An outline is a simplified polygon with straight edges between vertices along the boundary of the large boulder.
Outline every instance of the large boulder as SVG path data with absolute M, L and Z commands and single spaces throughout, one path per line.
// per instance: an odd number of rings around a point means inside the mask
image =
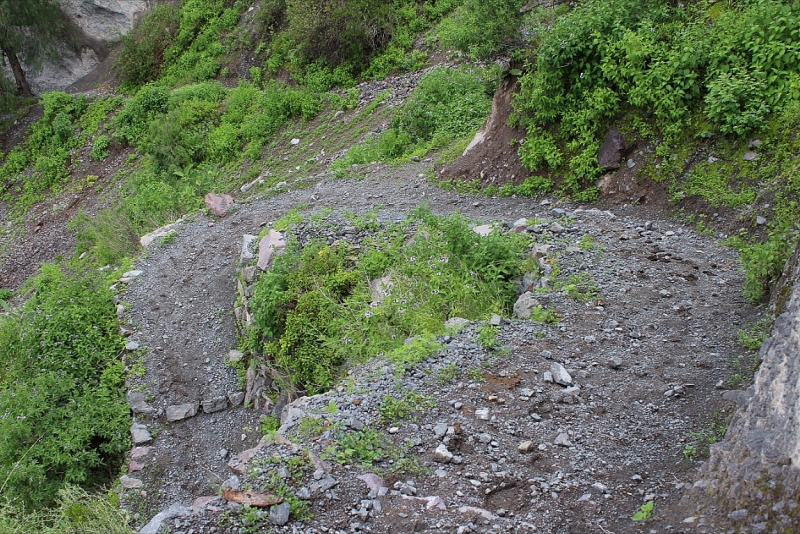
M 598 153 L 598 162 L 600 167 L 604 170 L 613 170 L 619 168 L 623 159 L 627 152 L 628 148 L 624 139 L 618 130 L 610 130 L 607 134 L 601 147 Z

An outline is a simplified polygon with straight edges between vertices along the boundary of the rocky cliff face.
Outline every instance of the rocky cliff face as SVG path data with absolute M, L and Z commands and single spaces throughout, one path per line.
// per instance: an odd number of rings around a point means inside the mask
M 704 469 L 703 478 L 694 485 L 699 494 L 712 498 L 739 532 L 754 532 L 794 533 L 800 523 L 800 282 L 800 254 L 795 252 L 774 292 L 775 296 L 772 310 L 778 313 L 771 337 L 764 342 L 759 353 L 761 364 L 753 386 L 738 396 L 740 408 L 730 425 L 725 440 L 712 448 L 711 456 Z
M 77 47 L 64 44 L 58 45 L 58 60 L 45 62 L 39 70 L 29 68 L 26 71 L 29 82 L 36 93 L 63 89 L 88 74 L 104 60 L 108 53 L 108 45 L 117 41 L 131 30 L 136 22 L 151 6 L 153 0 L 61 0 L 61 6 L 72 22 L 79 31 Z
M 61 0 L 61 6 L 75 24 L 83 30 L 88 37 L 107 43 L 116 41 L 123 35 L 128 33 L 138 19 L 148 8 L 149 1 L 145 0 Z

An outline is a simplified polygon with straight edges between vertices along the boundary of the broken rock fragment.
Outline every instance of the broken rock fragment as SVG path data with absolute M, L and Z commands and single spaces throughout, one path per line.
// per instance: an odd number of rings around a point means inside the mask
M 168 406 L 166 410 L 166 417 L 169 422 L 173 422 L 178 421 L 192 417 L 197 413 L 199 406 L 198 401 L 193 403 L 188 403 Z

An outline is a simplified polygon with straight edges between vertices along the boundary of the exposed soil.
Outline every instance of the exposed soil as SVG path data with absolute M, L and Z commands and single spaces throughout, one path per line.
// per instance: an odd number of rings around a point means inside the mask
M 504 79 L 495 94 L 490 118 L 480 130 L 462 157 L 438 170 L 441 179 L 466 181 L 479 180 L 483 186 L 511 184 L 517 185 L 531 175 L 530 171 L 522 165 L 518 152 L 519 143 L 525 139 L 525 129 L 519 126 L 513 127 L 507 125 L 512 111 L 512 99 L 519 89 L 517 78 L 511 76 Z

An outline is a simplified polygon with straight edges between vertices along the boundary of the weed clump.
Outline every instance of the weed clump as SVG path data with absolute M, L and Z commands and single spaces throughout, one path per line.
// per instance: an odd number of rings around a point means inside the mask
M 251 304 L 254 327 L 249 333 L 248 348 L 256 354 L 262 354 L 289 377 L 294 386 L 308 393 L 317 393 L 328 389 L 337 379 L 344 364 L 382 356 L 402 368 L 419 362 L 440 348 L 436 336 L 444 333 L 444 321 L 455 316 L 479 321 L 493 313 L 508 314 L 518 291 L 514 280 L 522 275 L 526 265 L 525 252 L 531 237 L 494 232 L 484 238 L 474 232 L 467 220 L 459 216 L 439 217 L 422 208 L 404 222 L 383 227 L 357 248 L 345 243 L 312 242 L 301 248 L 296 241 L 256 283 Z M 375 298 L 375 280 L 384 280 L 383 297 Z

